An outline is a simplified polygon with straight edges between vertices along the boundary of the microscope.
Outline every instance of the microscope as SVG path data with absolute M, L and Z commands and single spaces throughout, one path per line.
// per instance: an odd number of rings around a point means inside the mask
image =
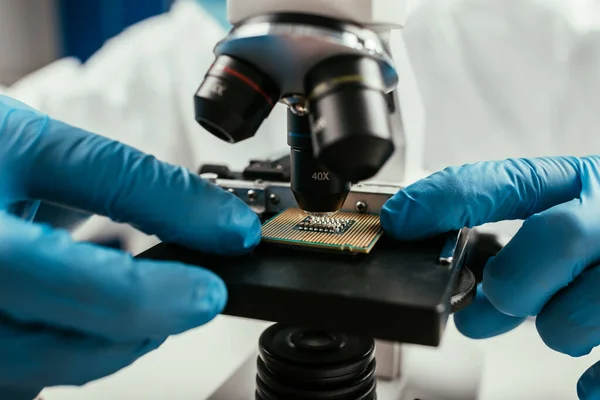
M 194 96 L 195 118 L 205 132 L 233 144 L 252 138 L 275 107 L 287 107 L 288 123 L 281 133 L 287 135 L 290 153 L 276 159 L 252 161 L 244 171 L 233 172 L 223 165 L 203 165 L 200 175 L 245 201 L 265 223 L 292 209 L 301 220 L 298 226 L 328 238 L 345 230 L 350 220 L 378 216 L 385 202 L 403 186 L 371 182 L 392 156 L 404 152 L 402 119 L 396 90 L 402 81 L 395 66 L 389 44 L 391 33 L 402 28 L 401 0 L 228 0 L 227 5 L 232 29 L 214 48 L 215 58 Z M 360 254 L 340 254 L 352 247 L 338 241 L 333 252 L 306 246 L 290 246 L 299 242 L 288 228 L 285 245 L 263 241 L 252 254 L 238 257 L 222 257 L 201 253 L 163 242 L 138 257 L 162 260 L 175 260 L 211 269 L 225 280 L 230 298 L 223 314 L 273 322 L 260 338 L 256 357 L 248 361 L 246 373 L 231 379 L 228 394 L 216 393 L 213 399 L 296 400 L 320 399 L 343 400 L 404 399 L 436 400 L 476 398 L 474 393 L 432 398 L 415 392 L 385 396 L 380 389 L 384 382 L 395 382 L 406 388 L 401 367 L 402 344 L 439 347 L 449 315 L 467 305 L 474 296 L 477 278 L 468 267 L 475 268 L 476 233 L 467 228 L 423 241 L 406 243 L 396 242 L 381 232 L 373 246 Z

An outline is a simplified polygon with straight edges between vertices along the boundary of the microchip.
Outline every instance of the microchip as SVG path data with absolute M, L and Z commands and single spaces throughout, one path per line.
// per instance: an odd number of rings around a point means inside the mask
M 264 223 L 262 227 L 262 238 L 264 242 L 326 250 L 355 253 L 369 253 L 383 233 L 378 215 L 340 211 L 329 217 L 312 216 L 297 208 L 289 208 Z
M 347 218 L 331 217 L 311 216 L 309 215 L 292 228 L 292 229 L 305 231 L 338 234 L 343 234 L 352 226 L 355 221 Z

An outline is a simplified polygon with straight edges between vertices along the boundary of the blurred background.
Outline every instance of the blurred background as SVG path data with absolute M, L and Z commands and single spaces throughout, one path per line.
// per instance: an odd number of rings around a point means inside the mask
M 600 1 L 540 0 L 398 0 L 398 11 L 406 15 L 405 29 L 390 41 L 400 77 L 399 94 L 407 142 L 406 157 L 395 157 L 380 175 L 381 180 L 407 182 L 450 165 L 512 157 L 600 154 L 600 112 Z M 160 159 L 195 170 L 203 163 L 227 164 L 232 169 L 242 169 L 250 158 L 268 157 L 288 150 L 285 135 L 285 109 L 277 107 L 254 138 L 232 146 L 204 132 L 193 119 L 193 95 L 213 59 L 212 49 L 228 30 L 225 0 L 0 0 L 0 93 L 6 93 L 57 119 L 131 145 Z M 207 326 L 169 340 L 164 347 L 116 375 L 79 389 L 61 388 L 46 391 L 46 400 L 129 398 L 204 399 L 255 350 L 257 337 L 264 327 L 264 323 L 220 317 Z M 463 338 L 451 324 L 445 337 L 449 346 L 483 354 L 481 400 L 574 399 L 577 379 L 598 357 L 598 351 L 577 360 L 549 350 L 538 337 L 533 323 L 528 323 L 505 336 L 476 342 Z M 97 216 L 75 233 L 75 238 L 113 244 L 137 255 L 158 240 Z M 490 227 L 509 238 L 519 223 Z M 470 363 L 472 359 L 462 356 L 456 362 Z
M 32 72 L 62 57 L 74 57 L 84 62 L 108 40 L 121 32 L 127 27 L 148 18 L 168 11 L 173 0 L 1 0 L 0 5 L 0 84 L 8 86 Z

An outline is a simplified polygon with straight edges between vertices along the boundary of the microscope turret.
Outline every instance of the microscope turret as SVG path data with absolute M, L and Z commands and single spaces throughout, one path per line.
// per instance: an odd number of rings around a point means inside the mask
M 393 133 L 390 118 L 395 109 L 394 92 L 398 78 L 385 38 L 390 29 L 400 26 L 376 21 L 373 15 L 358 22 L 341 3 L 338 11 L 322 2 L 254 2 L 230 1 L 228 5 L 234 25 L 231 31 L 215 48 L 215 60 L 195 96 L 196 120 L 207 130 L 218 138 L 234 143 L 253 137 L 278 102 L 288 107 L 288 143 L 290 147 L 292 191 L 300 208 L 315 214 L 329 214 L 341 208 L 352 183 L 367 180 L 377 174 L 394 152 L 394 137 L 402 133 Z M 372 12 L 376 1 L 351 2 L 345 3 L 355 15 L 367 4 Z

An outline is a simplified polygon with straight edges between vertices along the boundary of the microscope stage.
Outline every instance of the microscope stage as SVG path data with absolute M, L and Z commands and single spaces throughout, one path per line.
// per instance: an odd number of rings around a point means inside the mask
M 466 254 L 469 231 L 464 229 L 463 234 L 456 233 L 419 242 L 406 243 L 394 241 L 383 235 L 369 254 L 359 254 L 352 257 L 280 246 L 265 242 L 261 243 L 252 254 L 238 257 L 227 257 L 204 254 L 171 244 L 161 243 L 137 257 L 148 259 L 178 261 L 212 270 L 224 280 L 228 288 L 229 298 L 224 314 L 261 320 L 280 322 L 300 326 L 374 337 L 378 339 L 435 346 L 439 344 L 450 310 L 450 299 Z M 448 243 L 452 243 L 447 264 L 440 263 L 441 255 L 448 252 Z

